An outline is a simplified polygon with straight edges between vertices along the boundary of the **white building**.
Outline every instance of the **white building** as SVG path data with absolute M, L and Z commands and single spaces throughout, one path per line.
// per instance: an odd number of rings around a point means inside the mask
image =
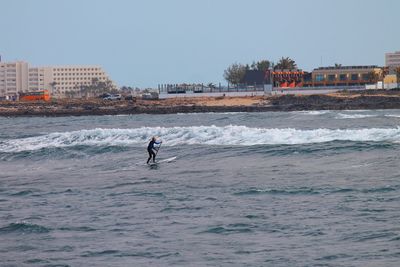
M 393 53 L 386 53 L 385 56 L 385 65 L 391 69 L 394 69 L 396 67 L 400 67 L 400 51 L 397 51 Z
M 53 97 L 64 97 L 69 92 L 79 92 L 82 86 L 90 86 L 94 81 L 105 82 L 110 79 L 103 69 L 99 66 L 82 65 L 68 66 L 31 67 L 29 67 L 29 63 L 22 61 L 18 61 L 16 62 L 0 62 L 0 97 L 4 97 L 11 98 L 15 96 L 20 92 L 26 92 L 42 90 L 48 90 Z M 116 88 L 115 83 L 111 84 Z
M 51 68 L 41 67 L 32 67 L 34 68 L 29 68 L 28 77 L 28 91 L 49 90 L 49 92 L 52 92 L 51 84 L 53 80 L 52 74 L 51 72 Z
M 71 91 L 79 91 L 81 86 L 90 85 L 95 80 L 102 82 L 109 80 L 107 74 L 103 71 L 101 67 L 97 66 L 59 66 L 50 68 L 50 71 L 52 75 L 53 89 L 54 93 L 57 94 L 65 95 L 66 92 Z
M 0 97 L 10 97 L 8 98 L 16 97 L 18 92 L 26 91 L 28 87 L 28 73 L 29 71 L 28 62 L 18 61 L 16 62 L 3 62 L 5 63 L 0 62 Z

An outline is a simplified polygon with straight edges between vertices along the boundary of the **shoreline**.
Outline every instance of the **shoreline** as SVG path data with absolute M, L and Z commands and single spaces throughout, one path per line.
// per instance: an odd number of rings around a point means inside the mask
M 163 100 L 111 101 L 107 101 L 96 99 L 79 100 L 75 99 L 67 99 L 45 102 L 10 102 L 6 101 L 0 102 L 0 117 L 44 117 L 81 116 L 153 114 L 201 113 L 218 112 L 261 112 L 327 110 L 353 110 L 396 109 L 400 109 L 400 91 L 396 90 L 392 91 L 386 91 L 373 90 L 354 93 L 345 92 L 326 95 L 316 95 L 300 96 L 293 95 L 246 97 L 220 97 L 212 98 L 208 97 L 200 98 L 178 98 Z

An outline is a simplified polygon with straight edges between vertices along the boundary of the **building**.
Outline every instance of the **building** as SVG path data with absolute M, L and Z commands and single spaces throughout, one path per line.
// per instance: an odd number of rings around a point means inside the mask
M 47 85 L 49 86 L 49 90 L 55 95 L 60 96 L 65 96 L 69 92 L 75 92 L 80 91 L 82 86 L 87 86 L 91 85 L 94 81 L 105 82 L 110 80 L 108 76 L 103 69 L 99 66 L 75 66 L 63 66 L 51 67 L 47 70 L 52 79 L 47 80 Z M 42 72 L 46 73 L 45 68 Z M 112 87 L 116 88 L 115 83 Z
M 389 74 L 385 76 L 384 81 L 385 84 L 396 84 L 397 82 L 397 76 L 394 74 Z
M 0 62 L 0 97 L 10 99 L 17 99 L 18 93 L 24 91 L 28 89 L 28 77 L 29 67 L 27 62 L 19 61 L 15 62 Z
M 396 67 L 400 67 L 400 51 L 397 51 L 393 53 L 386 53 L 385 56 L 385 66 L 390 68 L 388 69 L 391 71 L 393 71 Z
M 271 83 L 270 78 L 270 72 L 269 70 L 265 71 L 257 70 L 246 70 L 245 74 L 241 82 L 243 84 L 249 86 L 262 86 L 265 84 L 269 84 Z
M 47 90 L 50 92 L 52 92 L 50 83 L 51 84 L 53 80 L 51 69 L 52 68 L 40 67 L 31 67 L 33 68 L 29 68 L 28 77 L 28 91 L 32 92 L 34 91 L 38 91 Z
M 0 62 L 0 98 L 12 99 L 17 98 L 19 92 L 33 92 L 37 91 L 48 90 L 52 97 L 64 97 L 69 93 L 73 92 L 78 93 L 83 86 L 89 86 L 96 82 L 104 82 L 111 81 L 112 87 L 117 88 L 115 84 L 110 79 L 104 70 L 99 66 L 81 65 L 67 66 L 29 67 L 29 63 L 22 61 L 17 61 L 15 62 Z
M 376 78 L 382 76 L 382 68 L 374 65 L 369 66 L 356 66 L 322 67 L 314 69 L 311 74 L 311 79 L 304 79 L 303 86 L 308 87 L 316 87 L 320 86 L 324 87 L 329 86 L 361 86 L 377 82 Z M 376 74 L 375 79 L 372 78 L 371 72 Z
M 305 72 L 299 69 L 289 70 L 290 69 L 279 70 L 281 69 L 276 69 L 272 72 L 274 87 L 288 88 L 301 87 L 303 86 L 303 78 L 305 74 Z

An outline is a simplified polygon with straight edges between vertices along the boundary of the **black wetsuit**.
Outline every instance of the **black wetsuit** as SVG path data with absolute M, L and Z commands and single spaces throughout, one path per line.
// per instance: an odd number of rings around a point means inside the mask
M 154 140 L 150 141 L 148 146 L 147 148 L 148 154 L 149 152 L 149 157 L 147 161 L 148 164 L 151 159 L 152 158 L 153 158 L 153 162 L 155 162 L 155 157 L 156 155 L 153 149 L 154 149 L 154 144 L 159 144 L 155 141 Z

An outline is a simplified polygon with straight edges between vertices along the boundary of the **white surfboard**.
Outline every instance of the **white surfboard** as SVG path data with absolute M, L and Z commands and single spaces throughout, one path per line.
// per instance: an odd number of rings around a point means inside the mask
M 164 159 L 157 161 L 155 162 L 158 163 L 168 162 L 166 163 L 174 161 L 177 157 L 175 156 L 173 157 L 169 157 L 171 158 Z
M 173 161 L 178 157 L 176 156 L 172 157 L 166 159 L 158 160 L 155 162 L 149 162 L 148 165 L 153 166 L 151 165 L 156 165 L 160 163 L 169 163 Z

